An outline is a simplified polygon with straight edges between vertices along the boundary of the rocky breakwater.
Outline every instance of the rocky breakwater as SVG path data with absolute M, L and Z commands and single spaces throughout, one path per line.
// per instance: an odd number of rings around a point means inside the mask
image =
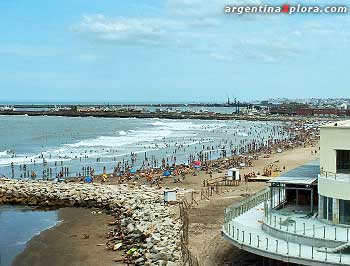
M 150 266 L 161 265 L 173 266 L 182 264 L 182 259 L 180 247 L 181 230 L 181 226 L 180 222 L 175 220 L 170 207 L 164 205 L 162 195 L 160 191 L 145 186 L 131 187 L 124 185 L 87 184 L 77 183 L 56 183 L 43 181 L 39 181 L 4 179 L 0 179 L 0 204 L 21 204 L 41 206 L 74 207 L 95 207 L 104 209 L 115 217 L 115 221 L 111 223 L 111 230 L 107 233 L 108 239 L 107 246 L 111 249 L 115 250 L 120 249 L 125 251 L 125 260 L 135 263 L 135 265 L 146 265 Z

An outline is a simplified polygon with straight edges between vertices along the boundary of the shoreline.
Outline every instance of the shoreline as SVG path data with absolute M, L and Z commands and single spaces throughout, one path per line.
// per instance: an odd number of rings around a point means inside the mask
M 41 242 L 42 234 L 31 241 L 32 252 L 27 252 L 27 258 L 20 260 L 23 266 L 30 265 L 40 265 L 44 261 L 46 265 L 73 265 L 99 265 L 101 261 L 101 249 L 122 250 L 124 257 L 116 258 L 116 251 L 102 254 L 106 261 L 101 265 L 108 265 L 113 262 L 123 261 L 140 265 L 150 265 L 168 262 L 168 266 L 179 266 L 182 260 L 180 247 L 181 241 L 181 226 L 179 218 L 174 215 L 172 207 L 163 203 L 161 191 L 145 186 L 128 186 L 127 184 L 118 186 L 98 184 L 70 184 L 34 181 L 28 182 L 22 180 L 0 179 L 0 202 L 8 204 L 25 204 L 41 206 L 75 207 L 67 209 L 73 222 L 69 223 L 67 218 L 56 230 L 51 230 L 47 232 L 54 232 L 50 239 Z M 112 222 L 109 216 L 95 216 L 97 212 L 91 212 L 91 207 L 98 210 L 98 215 L 104 210 L 113 216 Z M 96 223 L 96 217 L 104 218 L 103 223 Z M 85 216 L 78 215 L 81 211 Z M 75 208 L 79 206 L 87 208 Z
M 93 210 L 85 208 L 63 208 L 59 210 L 59 220 L 64 220 L 48 230 L 43 231 L 28 242 L 24 251 L 18 255 L 14 261 L 13 266 L 47 266 L 49 261 L 50 266 L 67 266 L 72 265 L 76 266 L 117 265 L 125 265 L 114 262 L 117 258 L 121 259 L 123 254 L 122 252 L 109 251 L 105 248 L 106 238 L 103 237 L 110 227 L 107 226 L 108 222 L 112 220 L 112 216 L 102 213 L 92 214 Z M 286 166 L 286 172 L 317 158 L 316 156 L 310 155 L 310 151 L 316 147 L 308 146 L 310 147 L 300 147 L 280 153 L 273 154 L 268 159 L 261 156 L 255 161 L 253 167 L 246 167 L 242 173 L 247 173 L 252 170 L 258 170 L 267 163 L 277 160 L 281 160 Z M 212 205 L 232 204 L 232 202 L 243 199 L 240 195 L 245 189 L 245 182 L 242 182 L 236 191 L 225 193 L 222 198 L 210 198 L 209 201 L 201 201 L 200 205 L 206 206 L 207 204 Z M 207 238 L 205 233 L 198 235 L 198 232 L 191 236 L 191 231 L 195 229 L 190 228 L 190 249 L 198 256 L 196 248 L 200 246 L 198 242 L 203 237 Z M 267 186 L 265 182 L 253 182 L 249 184 L 249 193 L 257 192 Z M 194 210 L 192 219 L 197 220 L 195 224 L 198 226 L 198 222 L 203 222 L 201 216 L 208 218 L 205 213 L 198 213 Z M 216 236 L 215 242 L 226 247 L 222 250 L 232 250 L 232 247 L 223 242 L 221 238 Z M 201 171 L 195 178 L 200 185 L 202 180 L 208 177 L 205 171 Z M 192 181 L 185 178 L 185 183 L 173 184 L 186 188 L 191 188 L 194 186 L 186 183 Z M 233 254 L 242 259 L 248 256 L 245 252 L 242 253 L 238 250 L 234 250 Z M 220 214 L 207 220 L 221 220 L 223 214 Z M 84 240 L 82 235 L 89 231 L 89 238 Z M 221 223 L 219 222 L 217 230 L 218 235 Z M 213 252 L 211 248 L 207 248 L 206 252 Z M 200 258 L 208 263 L 207 258 Z M 83 221 L 88 218 L 87 224 Z M 218 265 L 212 262 L 211 266 Z M 209 241 L 208 238 L 203 241 Z M 212 213 L 211 209 L 208 213 Z M 226 255 L 229 253 L 222 253 Z M 194 209 L 199 207 L 195 206 Z
M 105 246 L 106 240 L 104 234 L 108 232 L 108 222 L 112 220 L 111 216 L 98 210 L 83 208 L 62 208 L 58 210 L 58 224 L 55 226 L 43 231 L 28 241 L 23 252 L 17 255 L 13 261 L 12 266 L 44 266 L 48 265 L 52 266 L 75 265 L 73 266 L 120 265 L 112 262 L 122 253 L 113 251 L 108 251 Z
M 45 208 L 41 209 L 33 206 L 17 205 L 6 205 L 0 205 L 0 265 L 11 265 L 17 255 L 21 254 L 24 250 L 28 242 L 36 236 L 49 229 L 55 227 L 58 223 L 57 210 L 52 208 Z
M 108 217 L 104 217 L 104 222 L 91 220 L 85 229 L 89 228 L 90 232 L 88 240 L 81 237 L 86 233 L 81 231 L 83 218 L 91 218 L 91 209 L 70 208 L 71 214 L 65 214 L 66 208 L 60 210 L 60 215 L 59 219 L 63 218 L 63 222 L 55 227 L 43 232 L 29 241 L 25 251 L 16 258 L 12 266 L 47 266 L 49 261 L 50 266 L 67 266 L 72 265 L 77 266 L 96 265 L 111 265 L 115 259 L 116 252 L 107 252 L 105 246 L 107 239 L 101 238 L 108 230 L 106 226 L 108 222 Z M 244 167 L 241 171 L 242 175 L 253 171 L 257 172 L 261 171 L 261 167 L 274 161 L 278 158 L 289 155 L 290 160 L 294 158 L 298 159 L 298 151 L 307 151 L 310 158 L 310 149 L 317 149 L 317 142 L 315 145 L 315 136 L 308 134 L 307 137 L 299 132 L 299 137 L 292 141 L 293 145 L 286 143 L 276 143 L 265 150 L 257 151 L 250 151 L 242 157 L 232 156 L 234 157 L 216 159 L 207 161 L 207 168 L 211 170 L 214 164 L 219 164 L 219 171 L 213 175 L 221 175 L 227 168 L 227 166 L 233 163 L 237 163 L 242 159 L 247 159 L 249 154 L 254 154 L 258 155 L 256 159 L 252 159 L 253 166 Z M 179 187 L 196 190 L 202 188 L 203 180 L 207 179 L 211 174 L 207 171 L 202 170 L 195 175 L 188 173 L 183 181 L 179 183 L 173 183 L 171 178 L 163 178 L 162 187 Z M 239 200 L 246 189 L 247 183 L 241 181 L 239 187 L 235 187 L 233 193 L 239 192 L 233 196 Z M 249 192 L 257 191 L 266 185 L 265 181 L 264 182 L 249 183 Z M 215 219 L 222 216 L 221 212 L 208 218 Z M 283 152 L 279 153 L 275 151 L 279 146 L 284 147 Z M 92 239 L 100 241 L 89 245 L 85 245 Z M 102 257 L 107 260 L 102 264 L 100 259 L 96 261 L 96 258 Z M 286 170 L 290 170 L 289 165 L 285 164 Z M 303 163 L 295 162 L 296 164 L 294 168 Z M 200 220 L 202 213 L 199 213 L 199 217 L 194 218 Z M 213 199 L 209 199 L 210 202 L 218 203 Z M 84 212 L 81 216 L 77 215 L 80 211 Z M 232 203 L 232 198 L 225 201 Z M 109 180 L 106 184 L 114 183 Z M 142 178 L 140 183 L 146 179 Z M 54 260 L 54 265 L 50 261 Z M 268 154 L 268 158 L 264 157 Z M 57 255 L 57 259 L 53 259 Z

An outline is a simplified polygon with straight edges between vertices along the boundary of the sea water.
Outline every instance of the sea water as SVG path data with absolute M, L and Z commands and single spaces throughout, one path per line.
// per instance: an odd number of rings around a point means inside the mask
M 220 156 L 219 150 L 224 146 L 228 149 L 228 142 L 239 149 L 242 141 L 257 139 L 261 142 L 266 142 L 268 137 L 272 135 L 277 139 L 287 137 L 284 133 L 273 133 L 273 129 L 279 123 L 275 122 L 224 121 L 182 120 L 118 118 L 70 117 L 56 117 L 0 116 L 0 174 L 14 178 L 28 178 L 31 171 L 35 171 L 39 179 L 44 175 L 44 171 L 50 168 L 53 176 L 62 170 L 62 167 L 69 167 L 69 176 L 75 176 L 82 172 L 83 167 L 91 166 L 95 169 L 95 173 L 102 173 L 102 168 L 106 168 L 108 172 L 112 172 L 117 163 L 130 159 L 130 152 L 138 154 L 138 167 L 144 158 L 154 158 L 160 161 L 164 158 L 168 159 L 169 164 L 176 163 L 188 163 L 189 154 L 197 154 L 205 145 L 216 149 L 211 160 Z M 174 150 L 180 145 L 184 146 L 174 154 Z M 21 167 L 26 164 L 26 171 Z
M 144 158 L 153 156 L 160 161 L 163 157 L 169 159 L 169 163 L 173 163 L 174 150 L 182 144 L 182 149 L 177 149 L 176 158 L 176 163 L 187 163 L 189 154 L 195 154 L 205 146 L 209 146 L 214 148 L 212 159 L 219 156 L 223 146 L 228 147 L 228 143 L 237 148 L 245 142 L 255 139 L 264 144 L 271 135 L 277 139 L 286 138 L 285 133 L 274 130 L 282 124 L 275 122 L 223 121 L 184 120 L 116 118 L 101 118 L 87 117 L 83 118 L 57 117 L 0 116 L 0 174 L 12 178 L 24 178 L 26 172 L 35 171 L 39 179 L 45 169 L 51 168 L 54 176 L 64 167 L 69 167 L 71 177 L 82 171 L 82 167 L 92 166 L 96 173 L 101 173 L 104 166 L 111 172 L 117 163 L 129 159 L 131 152 L 138 154 L 138 163 Z M 0 266 L 9 266 L 14 257 L 24 249 L 27 241 L 40 232 L 55 225 L 57 221 L 57 214 L 55 210 L 46 212 L 35 210 L 25 207 L 7 207 L 0 207 Z M 26 171 L 22 170 L 25 163 Z M 43 156 L 47 164 L 43 163 Z
M 54 226 L 57 224 L 57 211 L 51 211 L 35 210 L 29 207 L 0 206 L 0 266 L 10 266 L 14 258 L 25 249 L 27 242 L 34 236 L 45 230 Z

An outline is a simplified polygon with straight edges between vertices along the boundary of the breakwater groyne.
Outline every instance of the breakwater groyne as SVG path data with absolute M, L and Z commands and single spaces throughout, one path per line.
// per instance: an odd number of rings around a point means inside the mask
M 136 265 L 146 265 L 150 266 L 161 265 L 176 266 L 182 264 L 181 243 L 181 223 L 175 219 L 170 208 L 163 203 L 163 197 L 161 191 L 145 186 L 139 186 L 131 187 L 125 184 L 121 185 L 88 184 L 78 183 L 55 183 L 47 181 L 42 181 L 20 180 L 0 178 L 0 204 L 17 204 L 39 206 L 72 207 L 94 207 L 108 210 L 116 219 L 112 225 L 114 228 L 113 233 L 107 244 L 114 249 L 122 249 L 129 253 L 126 257 Z
M 307 120 L 318 120 L 321 118 L 313 117 L 285 116 L 277 115 L 272 116 L 268 115 L 263 116 L 257 115 L 232 114 L 191 112 L 160 112 L 116 111 L 0 111 L 0 115 L 16 115 L 39 116 L 52 116 L 75 117 L 91 117 L 114 118 L 149 118 L 172 119 L 190 119 L 213 120 L 237 120 L 260 121 L 295 121 L 304 119 Z

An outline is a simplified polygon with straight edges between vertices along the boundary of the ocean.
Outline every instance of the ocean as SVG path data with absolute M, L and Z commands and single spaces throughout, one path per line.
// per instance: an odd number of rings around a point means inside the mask
M 140 168 L 145 158 L 153 158 L 160 161 L 165 158 L 169 163 L 188 163 L 190 154 L 196 157 L 201 150 L 212 150 L 210 159 L 214 159 L 222 155 L 223 150 L 227 150 L 228 157 L 231 150 L 239 148 L 254 140 L 258 143 L 265 144 L 269 138 L 281 139 L 287 137 L 281 129 L 283 124 L 278 122 L 220 121 L 186 120 L 99 118 L 89 117 L 85 118 L 57 117 L 0 116 L 0 175 L 12 178 L 29 178 L 33 170 L 37 174 L 36 178 L 53 177 L 64 168 L 69 168 L 69 176 L 76 176 L 83 172 L 83 167 L 92 166 L 97 174 L 102 173 L 104 167 L 111 173 L 118 162 L 130 161 L 130 154 L 135 153 L 137 157 L 134 167 Z M 57 211 L 44 212 L 24 207 L 7 207 L 0 207 L 0 266 L 10 266 L 13 258 L 23 250 L 27 241 L 40 232 L 55 225 L 57 221 Z
M 25 249 L 27 242 L 34 236 L 38 234 L 42 231 L 57 225 L 57 211 L 51 211 L 35 210 L 29 207 L 21 206 L 0 206 L 0 266 L 10 266 L 14 258 Z
M 146 157 L 161 160 L 165 157 L 169 163 L 188 163 L 189 154 L 196 155 L 204 146 L 216 150 L 212 155 L 212 160 L 219 156 L 222 149 L 230 150 L 234 147 L 238 148 L 254 139 L 263 144 L 270 136 L 279 139 L 287 136 L 275 129 L 283 124 L 276 122 L 221 121 L 181 120 L 117 118 L 98 118 L 90 117 L 86 118 L 54 117 L 4 116 L 0 116 L 0 174 L 14 178 L 29 178 L 34 170 L 37 178 L 48 177 L 54 177 L 65 167 L 69 168 L 69 176 L 76 176 L 83 173 L 83 167 L 91 166 L 95 169 L 95 173 L 102 173 L 104 166 L 108 172 L 112 172 L 118 162 L 129 160 L 131 152 L 137 154 L 136 167 L 140 167 Z

